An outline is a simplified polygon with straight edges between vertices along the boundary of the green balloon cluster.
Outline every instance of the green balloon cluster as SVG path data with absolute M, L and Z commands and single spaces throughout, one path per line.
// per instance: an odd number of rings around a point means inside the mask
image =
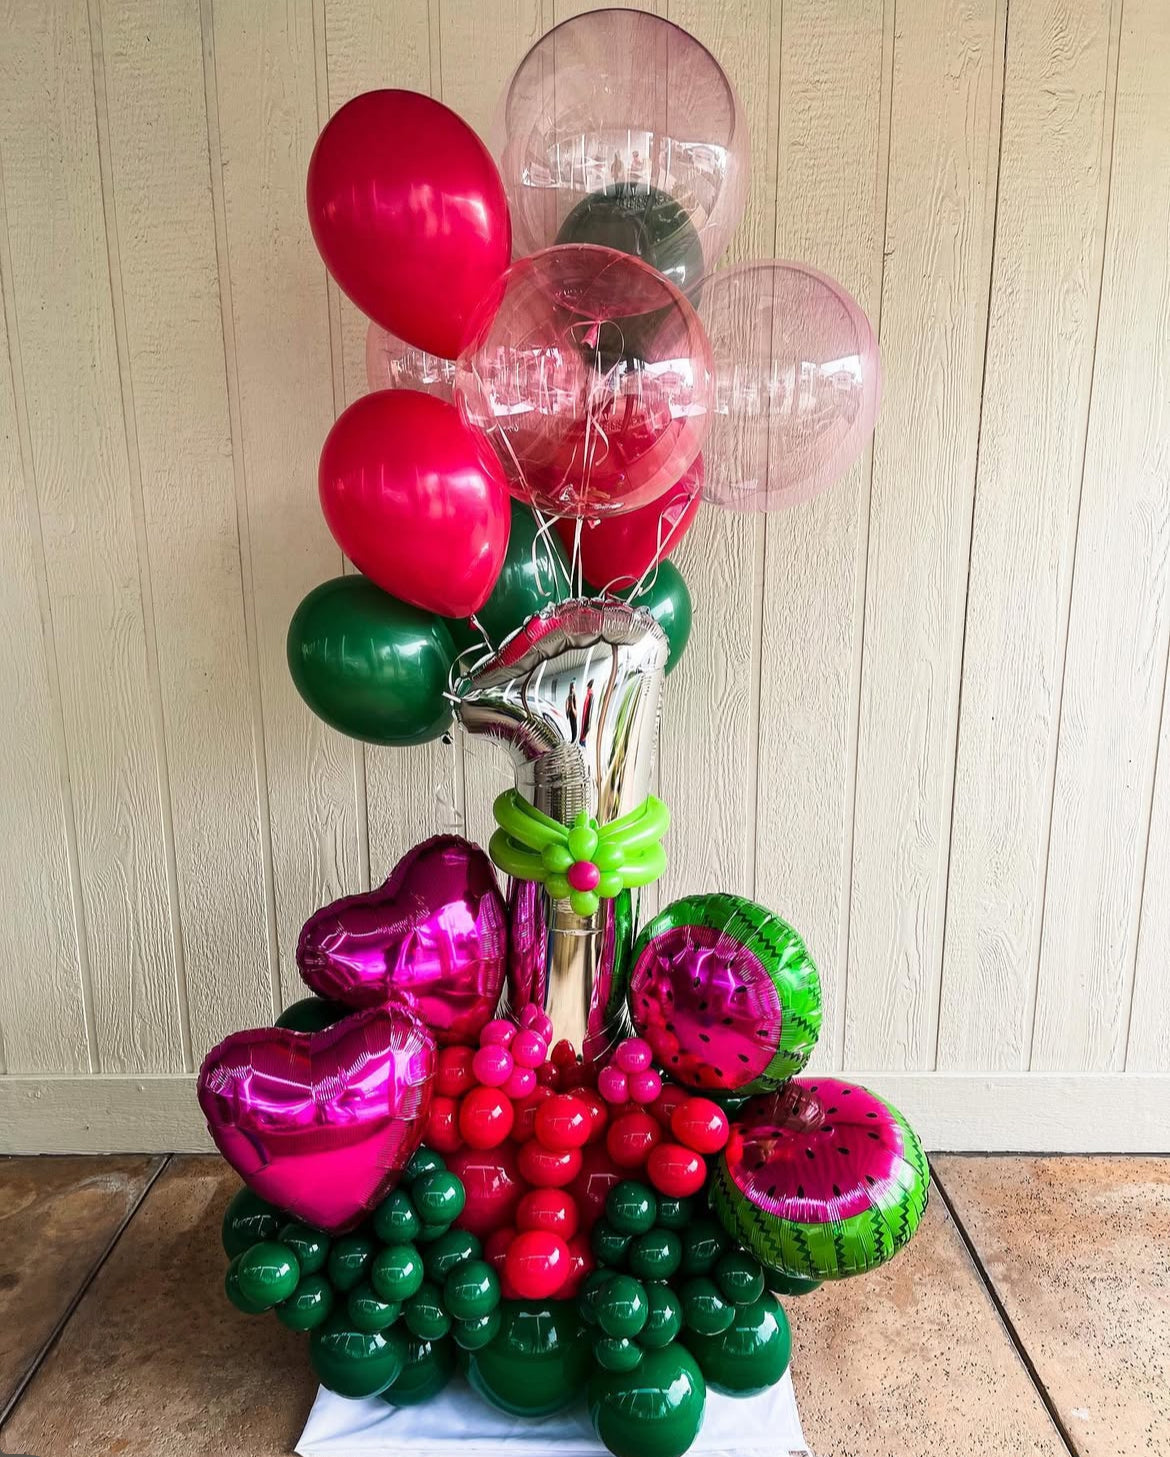
M 483 1261 L 479 1238 L 452 1226 L 466 1205 L 463 1185 L 434 1152 L 421 1147 L 408 1164 L 401 1183 L 356 1231 L 334 1236 L 287 1217 L 247 1189 L 237 1192 L 224 1215 L 222 1239 L 230 1261 L 224 1283 L 228 1299 L 249 1315 L 271 1310 L 289 1328 L 310 1334 L 310 1361 L 323 1386 L 349 1398 L 377 1395 L 396 1405 L 424 1401 L 441 1389 L 456 1368 L 456 1345 L 472 1351 L 491 1341 L 500 1329 L 500 1285 L 495 1271 Z
M 471 649 L 477 647 L 486 652 L 484 635 L 493 648 L 498 648 L 506 637 L 542 608 L 568 595 L 569 567 L 561 542 L 553 530 L 542 530 L 533 513 L 517 502 L 512 502 L 508 548 L 500 574 L 488 600 L 475 616 L 483 631 L 477 631 L 469 619 L 444 619 L 452 637 L 457 655 L 467 653 L 466 662 L 474 659 Z
M 444 733 L 452 721 L 447 694 L 455 649 L 446 620 L 395 599 L 362 576 L 340 576 L 318 586 L 303 599 L 290 622 L 286 644 L 289 669 L 297 690 L 315 714 L 340 732 L 374 744 L 404 746 L 426 742 Z

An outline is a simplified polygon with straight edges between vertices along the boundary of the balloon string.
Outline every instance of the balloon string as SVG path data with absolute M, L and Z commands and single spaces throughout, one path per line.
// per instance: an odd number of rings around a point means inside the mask
M 565 575 L 567 588 L 572 592 L 572 571 L 565 568 L 557 543 L 553 539 L 553 518 L 547 516 L 536 506 L 532 504 L 531 509 L 538 526 L 537 535 L 532 542 L 532 563 L 534 575 L 539 584 L 542 568 L 551 571 L 552 579 L 549 590 L 555 592 L 558 571 Z M 543 563 L 538 559 L 538 543 L 544 543 L 545 555 Z

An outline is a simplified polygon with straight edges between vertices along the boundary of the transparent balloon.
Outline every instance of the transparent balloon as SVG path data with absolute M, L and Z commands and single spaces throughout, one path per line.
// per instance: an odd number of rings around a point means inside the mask
M 750 150 L 745 117 L 736 93 L 720 64 L 695 37 L 663 18 L 639 11 L 604 8 L 565 21 L 540 39 L 523 59 L 501 97 L 493 129 L 493 142 L 511 209 L 517 251 L 527 252 L 555 242 L 595 242 L 638 254 L 684 288 L 719 259 L 742 215 L 749 185 Z
M 802 264 L 770 261 L 746 263 L 718 272 L 703 282 L 702 315 L 709 337 L 715 373 L 715 403 L 706 460 L 705 500 L 736 510 L 771 510 L 803 503 L 833 484 L 861 456 L 873 432 L 880 398 L 879 347 L 865 312 L 844 288 L 828 276 Z
M 410 389 L 433 395 L 448 401 L 452 400 L 455 370 L 454 362 L 429 353 L 405 342 L 372 321 L 367 332 L 365 360 L 368 384 L 371 390 Z
M 509 490 L 516 498 L 551 514 L 591 518 L 614 514 L 646 504 L 678 481 L 700 452 L 708 427 L 713 390 L 709 345 L 697 315 L 685 296 L 649 265 L 612 249 L 586 245 L 547 248 L 514 264 L 485 301 L 470 344 L 456 366 L 456 400 L 466 421 L 486 434 L 501 464 Z

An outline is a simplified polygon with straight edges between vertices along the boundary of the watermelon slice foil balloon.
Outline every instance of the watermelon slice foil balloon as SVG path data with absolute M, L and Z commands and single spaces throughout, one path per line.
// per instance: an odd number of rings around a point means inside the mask
M 638 1033 L 650 1043 L 657 1064 L 673 1079 L 690 1088 L 710 1094 L 742 1097 L 771 1091 L 805 1066 L 816 1044 L 821 1024 L 821 994 L 817 971 L 801 937 L 778 916 L 751 901 L 731 894 L 694 895 L 672 903 L 644 928 L 635 947 L 629 1006 Z
M 726 1229 L 770 1269 L 784 1277 L 815 1281 L 839 1279 L 878 1267 L 904 1247 L 915 1232 L 927 1203 L 930 1170 L 919 1139 L 895 1108 L 866 1089 L 835 1079 L 795 1080 L 778 1093 L 752 1099 L 739 1111 L 712 1181 L 711 1204 Z

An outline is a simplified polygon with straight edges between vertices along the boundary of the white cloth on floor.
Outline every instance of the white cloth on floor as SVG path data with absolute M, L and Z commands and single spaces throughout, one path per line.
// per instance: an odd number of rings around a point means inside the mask
M 456 1448 L 462 1457 L 544 1457 L 604 1457 L 606 1450 L 595 1435 L 583 1402 L 555 1415 L 535 1420 L 511 1417 L 482 1401 L 459 1376 L 438 1396 L 420 1406 L 396 1408 L 379 1399 L 349 1400 L 320 1389 L 295 1452 L 305 1457 L 449 1457 Z M 781 1381 L 758 1397 L 735 1399 L 709 1390 L 703 1426 L 688 1457 L 782 1457 L 807 1453 L 789 1372 Z

